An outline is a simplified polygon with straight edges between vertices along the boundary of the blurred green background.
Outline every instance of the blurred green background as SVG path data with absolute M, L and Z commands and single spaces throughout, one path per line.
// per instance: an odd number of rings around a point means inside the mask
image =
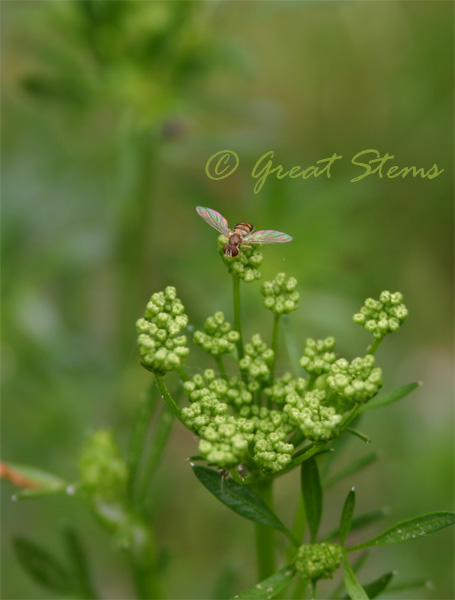
M 3 460 L 34 465 L 75 481 L 78 451 L 88 434 L 99 427 L 113 428 L 124 449 L 137 403 L 151 376 L 139 366 L 134 325 L 150 294 L 170 284 L 177 287 L 195 328 L 217 309 L 231 316 L 231 285 L 216 251 L 216 234 L 195 213 L 196 204 L 220 210 L 231 223 L 249 219 L 259 228 L 276 228 L 294 235 L 294 243 L 264 249 L 263 281 L 283 270 L 299 279 L 302 306 L 291 318 L 301 347 L 308 336 L 336 335 L 339 351 L 350 358 L 364 352 L 369 336 L 350 319 L 366 298 L 386 289 L 403 291 L 411 317 L 397 335 L 387 339 L 376 354 L 385 374 L 385 390 L 417 379 L 425 385 L 399 405 L 369 413 L 362 426 L 384 458 L 372 468 L 335 487 L 324 508 L 323 531 L 336 525 L 347 490 L 356 485 L 359 511 L 389 505 L 392 511 L 384 526 L 416 514 L 453 508 L 453 2 L 197 2 L 3 1 L 2 5 L 3 175 Z M 196 451 L 197 441 L 177 423 L 157 477 L 152 513 L 160 543 L 170 551 L 168 584 L 173 598 L 209 598 L 225 564 L 238 568 L 235 592 L 255 583 L 253 527 L 220 505 L 195 480 L 185 459 Z M 13 486 L 6 482 L 2 492 L 2 598 L 49 598 L 48 593 L 26 578 L 11 551 L 11 537 L 22 533 L 42 542 L 55 553 L 61 552 L 60 528 L 69 522 L 79 527 L 90 554 L 96 583 L 105 598 L 132 598 L 131 582 L 121 555 L 84 507 L 64 496 L 12 503 Z M 359 579 L 364 582 L 397 568 L 401 577 L 421 576 L 432 580 L 433 588 L 402 593 L 400 598 L 453 598 L 453 533 L 446 530 L 408 545 L 377 550 Z M 333 167 L 331 179 L 269 179 L 258 195 L 253 193 L 252 166 L 268 150 L 275 151 L 275 164 L 310 166 L 336 152 L 344 157 Z M 390 165 L 444 168 L 444 174 L 434 179 L 369 177 L 351 184 L 360 171 L 350 164 L 351 156 L 370 147 L 396 156 Z M 271 324 L 255 282 L 243 288 L 244 335 L 260 331 L 270 342 Z M 205 163 L 212 154 L 226 148 L 237 152 L 241 165 L 229 178 L 214 182 L 205 175 Z M 293 474 L 278 481 L 277 509 L 286 524 L 293 518 L 299 483 Z M 195 351 L 187 362 L 190 374 L 212 365 Z M 354 437 L 343 461 L 370 450 Z M 287 369 L 283 351 L 278 369 Z

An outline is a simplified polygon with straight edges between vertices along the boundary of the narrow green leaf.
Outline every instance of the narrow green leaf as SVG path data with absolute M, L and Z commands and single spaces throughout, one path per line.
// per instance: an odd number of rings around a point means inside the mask
M 221 475 L 217 471 L 202 466 L 192 465 L 192 469 L 196 476 L 209 491 L 216 496 L 218 500 L 230 508 L 235 512 L 252 521 L 271 527 L 280 531 L 291 539 L 295 543 L 292 534 L 281 521 L 268 507 L 265 502 L 250 490 L 246 485 L 242 485 L 230 479 L 223 479 Z
M 270 577 L 257 584 L 239 595 L 234 596 L 234 599 L 253 600 L 269 600 L 275 596 L 287 586 L 296 573 L 294 565 L 289 565 L 279 570 Z
M 344 580 L 345 586 L 351 600 L 369 600 L 368 595 L 357 580 L 357 579 L 351 567 L 350 566 L 346 556 L 345 555 L 344 566 Z
M 309 526 L 312 543 L 316 540 L 322 513 L 322 491 L 317 463 L 314 457 L 302 463 L 301 469 L 301 488 L 307 521 Z
M 421 578 L 413 578 L 411 579 L 404 579 L 396 581 L 389 586 L 387 592 L 407 590 L 412 589 L 424 587 L 431 587 L 431 581 Z
M 363 513 L 357 516 L 352 519 L 350 531 L 354 531 L 363 528 L 387 515 L 389 511 L 388 507 L 381 507 L 383 508 L 376 509 L 369 511 Z M 324 536 L 320 541 L 326 541 L 335 538 L 339 536 L 340 529 L 341 528 L 337 527 Z
M 13 546 L 17 557 L 23 568 L 33 579 L 44 587 L 55 592 L 63 593 L 67 594 L 74 591 L 69 575 L 57 559 L 46 550 L 34 542 L 25 537 L 18 537 L 13 540 Z
M 340 521 L 340 525 L 339 536 L 341 546 L 344 546 L 346 538 L 350 530 L 355 507 L 355 491 L 353 487 L 349 492 L 346 498 L 343 508 Z
M 395 577 L 393 572 L 389 572 L 370 583 L 364 586 L 364 589 L 367 594 L 368 598 L 373 599 L 377 597 L 388 585 L 391 580 Z
M 327 488 L 359 471 L 380 457 L 380 453 L 376 451 L 360 457 L 351 462 L 337 473 L 332 476 L 327 478 L 323 483 L 323 487 Z
M 23 489 L 19 492 L 13 496 L 16 499 L 46 495 L 65 491 L 68 485 L 66 481 L 48 472 L 26 465 L 2 462 L 0 465 L 0 476 L 11 481 L 15 485 Z
M 387 545 L 405 542 L 434 532 L 451 525 L 455 522 L 455 513 L 440 511 L 421 515 L 398 523 L 378 536 L 366 542 L 347 548 L 348 552 L 364 548 L 374 546 Z
M 365 434 L 357 430 L 347 426 L 346 431 L 349 433 L 357 437 L 367 444 L 371 444 L 371 439 Z
M 361 569 L 370 555 L 370 551 L 365 551 L 355 560 L 351 567 L 352 571 L 356 573 Z M 341 594 L 345 588 L 343 579 L 337 586 L 330 596 L 331 599 L 335 599 L 340 598 Z
M 78 589 L 82 597 L 92 599 L 99 598 L 92 585 L 86 554 L 80 538 L 77 532 L 72 528 L 68 527 L 63 532 L 69 559 L 72 566 L 72 571 L 74 575 L 74 587 Z
M 412 382 L 414 383 L 407 384 L 389 392 L 380 394 L 376 397 L 370 401 L 363 405 L 359 412 L 361 413 L 393 403 L 403 398 L 409 394 L 414 390 L 422 385 L 420 382 Z

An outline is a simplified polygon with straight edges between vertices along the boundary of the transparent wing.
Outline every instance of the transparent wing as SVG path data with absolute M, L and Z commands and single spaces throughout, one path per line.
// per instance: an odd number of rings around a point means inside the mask
M 197 212 L 201 217 L 205 221 L 219 232 L 227 237 L 231 236 L 227 220 L 219 213 L 212 209 L 204 207 L 198 206 L 196 208 Z
M 267 244 L 284 243 L 289 242 L 293 240 L 292 236 L 282 232 L 273 230 L 260 230 L 253 233 L 247 235 L 243 240 L 245 243 L 262 244 Z

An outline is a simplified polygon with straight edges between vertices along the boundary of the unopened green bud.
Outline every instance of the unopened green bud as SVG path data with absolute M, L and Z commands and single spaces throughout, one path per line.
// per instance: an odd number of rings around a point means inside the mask
M 343 555 L 341 547 L 338 544 L 324 543 L 318 544 L 309 544 L 300 546 L 295 561 L 295 568 L 304 579 L 314 581 L 321 579 L 333 578 L 333 573 L 339 568 L 343 559 Z
M 287 314 L 297 309 L 300 296 L 296 290 L 297 284 L 297 280 L 293 277 L 286 279 L 285 273 L 279 273 L 273 281 L 264 283 L 260 292 L 264 295 L 264 306 L 276 314 L 276 315 Z
M 382 291 L 378 301 L 371 298 L 366 299 L 359 312 L 353 316 L 354 322 L 363 326 L 367 331 L 371 332 L 376 339 L 381 339 L 389 333 L 396 331 L 406 319 L 408 315 L 408 310 L 403 302 L 403 295 L 399 292 L 391 293 L 387 291 Z

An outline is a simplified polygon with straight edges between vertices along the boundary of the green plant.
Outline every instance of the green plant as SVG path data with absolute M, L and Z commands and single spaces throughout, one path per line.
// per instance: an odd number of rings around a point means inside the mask
M 384 517 L 385 510 L 375 510 L 355 516 L 355 491 L 351 488 L 342 507 L 339 528 L 322 536 L 320 532 L 324 492 L 332 482 L 346 478 L 374 461 L 378 453 L 364 455 L 331 476 L 332 458 L 342 450 L 341 440 L 353 435 L 369 442 L 367 436 L 354 428 L 365 412 L 401 400 L 419 385 L 413 382 L 388 393 L 377 395 L 382 385 L 382 372 L 373 355 L 386 335 L 397 330 L 408 315 L 401 293 L 382 292 L 378 300 L 368 299 L 353 320 L 373 334 L 373 342 L 363 355 L 349 360 L 337 356 L 334 338 L 307 339 L 302 357 L 295 361 L 297 344 L 288 317 L 298 306 L 297 280 L 282 273 L 262 285 L 263 304 L 273 315 L 270 348 L 259 333 L 245 342 L 242 330 L 240 295 L 241 284 L 258 280 L 263 256 L 260 250 L 243 250 L 235 260 L 223 255 L 224 237 L 218 239 L 220 255 L 233 282 L 233 326 L 219 310 L 207 319 L 202 330 L 194 332 L 193 340 L 214 362 L 190 378 L 183 367 L 190 350 L 186 332 L 189 320 L 174 286 L 153 294 L 142 317 L 136 323 L 142 366 L 152 373 L 166 406 L 159 406 L 153 384 L 136 413 L 127 458 L 123 457 L 110 431 L 96 431 L 87 442 L 79 459 L 80 481 L 73 485 L 46 473 L 18 465 L 3 465 L 3 475 L 25 488 L 17 498 L 65 491 L 84 500 L 130 558 L 138 598 L 163 598 L 168 595 L 162 577 L 162 556 L 147 518 L 154 473 L 176 418 L 199 438 L 198 455 L 191 458 L 191 467 L 198 480 L 224 505 L 255 524 L 258 573 L 259 583 L 234 598 L 306 597 L 308 590 L 315 599 L 318 581 L 332 577 L 342 564 L 344 589 L 352 600 L 377 597 L 384 590 L 390 591 L 394 572 L 387 573 L 367 585 L 360 585 L 355 574 L 366 559 L 366 554 L 351 565 L 348 557 L 353 551 L 408 541 L 454 524 L 453 512 L 430 512 L 396 524 L 374 538 L 354 545 L 347 543 L 349 533 Z M 15 541 L 17 555 L 28 572 L 47 589 L 73 597 L 95 597 L 81 543 L 74 531 L 64 533 L 68 554 L 67 566 L 29 539 L 20 538 Z M 301 477 L 300 499 L 292 531 L 273 510 L 273 487 L 282 475 L 298 467 Z M 281 324 L 293 369 L 277 378 L 275 364 Z M 276 531 L 286 538 L 288 563 L 277 570 Z M 170 392 L 164 378 L 173 371 L 181 382 Z M 148 443 L 146 434 L 153 416 L 154 434 Z M 295 577 L 295 589 L 290 593 L 288 588 Z M 181 406 L 183 392 L 189 401 Z M 333 597 L 343 593 L 338 585 Z M 326 477 L 320 475 L 323 464 Z

